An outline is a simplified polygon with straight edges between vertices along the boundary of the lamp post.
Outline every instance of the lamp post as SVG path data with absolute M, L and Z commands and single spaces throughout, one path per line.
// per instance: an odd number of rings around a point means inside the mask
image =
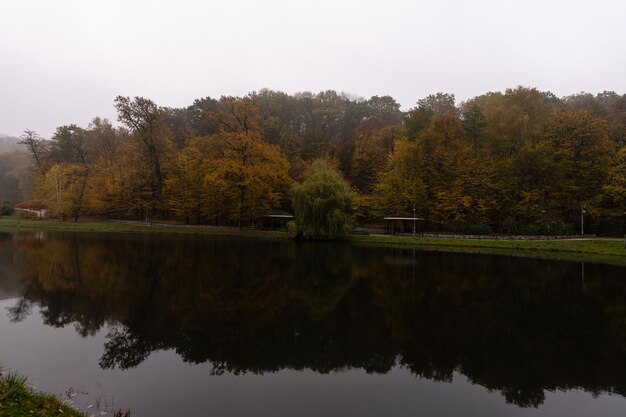
M 416 232 L 416 213 L 415 202 L 413 205 L 413 236 L 415 236 Z
M 584 235 L 584 214 L 586 213 L 586 209 L 585 211 L 584 206 L 581 206 L 581 235 Z

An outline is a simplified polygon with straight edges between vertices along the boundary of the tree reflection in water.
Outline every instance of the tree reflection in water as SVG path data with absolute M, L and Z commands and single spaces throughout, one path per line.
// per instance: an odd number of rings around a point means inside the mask
M 188 363 L 212 363 L 214 374 L 251 372 L 259 374 L 287 369 L 309 369 L 323 373 L 358 367 L 370 373 L 385 373 L 399 364 L 417 376 L 439 381 L 451 381 L 454 371 L 466 375 L 471 382 L 502 393 L 508 401 L 524 407 L 541 405 L 546 390 L 582 389 L 592 393 L 626 393 L 626 286 L 624 268 L 587 264 L 581 278 L 581 264 L 519 258 L 438 253 L 386 248 L 353 247 L 346 244 L 322 244 L 228 238 L 53 234 L 46 237 L 23 234 L 12 237 L 11 246 L 3 244 L 1 249 L 25 254 L 27 266 L 23 281 L 24 296 L 11 311 L 14 320 L 23 320 L 32 302 L 40 305 L 46 325 L 58 327 L 73 324 L 84 338 L 108 325 L 109 331 L 100 362 L 101 368 L 135 368 L 154 351 L 173 349 Z

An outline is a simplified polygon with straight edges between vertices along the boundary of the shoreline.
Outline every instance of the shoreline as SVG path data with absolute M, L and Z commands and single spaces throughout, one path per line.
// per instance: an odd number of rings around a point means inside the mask
M 344 242 L 358 245 L 445 252 L 488 254 L 608 264 L 626 267 L 626 249 L 622 238 L 583 238 L 535 240 L 510 240 L 481 238 L 481 239 L 470 238 L 403 236 L 370 234 L 372 235 L 350 235 Z M 0 231 L 11 232 L 34 230 L 48 230 L 77 232 L 185 235 L 226 236 L 271 239 L 292 239 L 286 232 L 199 225 L 184 225 L 160 223 L 147 224 L 143 222 L 83 219 L 76 223 L 70 221 L 38 220 L 22 219 L 13 216 L 0 218 Z
M 0 373 L 0 414 L 11 416 L 23 416 L 30 415 L 42 417 L 62 416 L 75 417 L 88 417 L 86 414 L 74 408 L 62 401 L 59 397 L 35 390 L 28 383 L 27 379 L 15 373 L 9 373 L 2 375 Z
M 435 252 L 461 253 L 487 255 L 510 256 L 514 257 L 603 264 L 617 266 L 626 267 L 626 250 L 622 239 L 601 238 L 587 239 L 539 240 L 503 240 L 440 238 L 403 237 L 384 235 L 370 235 L 368 236 L 353 236 L 349 239 L 352 244 L 366 246 L 389 247 L 404 249 L 412 249 Z

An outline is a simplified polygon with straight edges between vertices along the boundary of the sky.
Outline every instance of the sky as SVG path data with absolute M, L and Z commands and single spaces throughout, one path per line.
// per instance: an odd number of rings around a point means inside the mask
M 429 0 L 344 0 L 265 0 L 177 1 L 102 0 L 0 0 L 0 134 L 18 136 L 28 128 L 49 139 L 58 126 L 74 123 L 86 127 L 95 116 L 117 119 L 112 102 L 117 95 L 147 97 L 163 107 L 186 107 L 199 97 L 239 96 L 265 88 L 288 92 L 333 90 L 367 98 L 376 95 L 391 95 L 407 110 L 426 95 L 438 92 L 453 93 L 459 102 L 490 91 L 501 91 L 521 85 L 551 92 L 560 97 L 584 91 L 594 93 L 610 90 L 626 94 L 626 2 L 622 0 Z

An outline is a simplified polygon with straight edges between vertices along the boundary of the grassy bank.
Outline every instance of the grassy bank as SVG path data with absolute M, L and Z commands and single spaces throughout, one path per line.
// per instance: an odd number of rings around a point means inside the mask
M 80 417 L 85 417 L 85 414 L 81 413 L 62 403 L 54 396 L 37 393 L 27 386 L 26 379 L 15 374 L 11 373 L 0 377 L 0 415 L 4 417 L 32 416 L 45 417 L 59 416 Z
M 352 243 L 363 245 L 388 246 L 440 251 L 514 255 L 519 256 L 611 264 L 613 265 L 626 266 L 626 252 L 623 239 L 576 239 L 554 240 L 488 240 L 445 238 L 435 238 L 400 236 L 374 235 L 350 237 Z
M 400 247 L 439 251 L 500 254 L 602 263 L 626 266 L 626 252 L 623 239 L 581 239 L 559 240 L 486 240 L 377 235 L 354 235 L 349 240 L 352 244 L 363 245 Z M 55 230 L 112 233 L 173 234 L 237 236 L 278 239 L 290 239 L 289 235 L 283 232 L 252 230 L 239 230 L 235 228 L 203 226 L 194 226 L 159 224 L 148 225 L 141 222 L 123 222 L 82 220 L 77 223 L 69 221 L 64 222 L 52 220 L 28 220 L 10 216 L 0 218 L 0 231 L 15 232 L 25 230 Z
M 287 234 L 283 232 L 252 230 L 226 227 L 183 225 L 155 223 L 150 225 L 143 222 L 98 220 L 82 219 L 78 222 L 53 220 L 39 220 L 21 219 L 15 216 L 0 217 L 0 231 L 13 232 L 25 230 L 50 230 L 69 231 L 115 233 L 167 234 L 208 235 L 240 236 L 270 238 L 290 238 Z

